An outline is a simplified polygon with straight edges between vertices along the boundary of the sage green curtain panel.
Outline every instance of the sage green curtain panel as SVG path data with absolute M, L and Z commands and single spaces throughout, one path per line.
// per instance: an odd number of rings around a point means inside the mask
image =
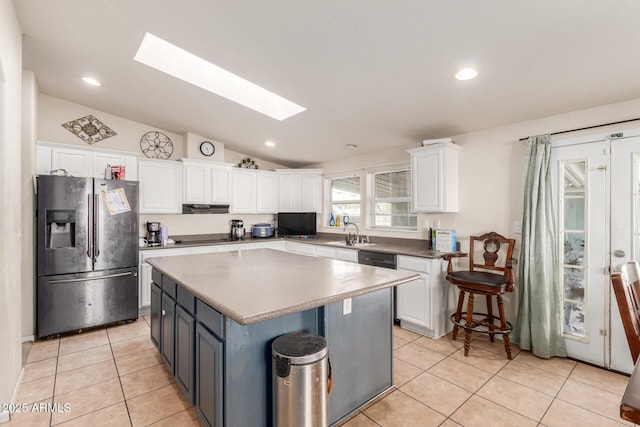
M 520 253 L 518 281 L 519 308 L 513 340 L 523 349 L 532 351 L 534 355 L 543 358 L 550 358 L 556 356 L 567 356 L 562 335 L 561 312 L 561 303 L 557 288 L 559 278 L 557 252 L 556 231 L 552 202 L 552 188 L 550 164 L 551 152 L 551 138 L 548 134 L 529 138 L 525 152 L 526 177 L 524 187 L 524 206 L 521 249 Z

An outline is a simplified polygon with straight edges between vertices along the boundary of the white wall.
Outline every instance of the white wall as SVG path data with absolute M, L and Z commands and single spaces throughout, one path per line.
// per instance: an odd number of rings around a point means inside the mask
M 520 138 L 546 133 L 550 133 L 636 118 L 640 118 L 640 99 L 629 101 L 498 127 L 476 132 L 452 136 L 455 142 L 461 146 L 460 154 L 459 213 L 419 215 L 418 220 L 419 228 L 424 218 L 441 220 L 441 227 L 455 229 L 463 251 L 468 250 L 469 235 L 493 231 L 516 239 L 516 258 L 519 254 L 521 235 L 513 232 L 513 222 L 522 219 L 523 207 L 523 166 L 524 142 L 519 142 Z M 390 149 L 367 155 L 344 158 L 337 161 L 314 165 L 329 174 L 362 168 L 369 168 L 380 164 L 409 161 L 409 155 L 401 149 Z M 640 121 L 575 133 L 570 136 L 591 134 L 612 133 L 640 127 Z M 517 294 L 505 295 L 508 320 L 515 322 Z M 389 234 L 368 230 L 364 232 L 374 236 Z M 425 238 L 421 231 L 410 237 Z M 416 141 L 415 147 L 420 146 L 420 141 Z M 398 232 L 394 237 L 401 237 Z
M 33 308 L 35 304 L 35 236 L 33 224 L 34 223 L 35 199 L 33 188 L 33 173 L 35 161 L 35 144 L 37 129 L 37 108 L 38 90 L 34 73 L 23 69 L 22 76 L 22 177 L 22 197 L 21 201 L 22 211 L 22 284 L 22 303 L 23 307 L 22 314 L 22 337 L 33 337 L 35 330 L 35 317 Z
M 0 201 L 2 208 L 0 221 L 0 403 L 10 403 L 21 372 L 21 345 L 20 338 L 22 313 L 21 306 L 21 187 L 18 183 L 21 175 L 21 66 L 21 31 L 12 1 L 0 1 Z M 8 413 L 0 411 L 0 421 L 8 421 Z
M 185 152 L 182 135 L 148 125 L 136 122 L 82 105 L 73 103 L 41 93 L 38 98 L 38 139 L 43 141 L 61 143 L 85 147 L 89 147 L 134 152 L 144 157 L 140 148 L 140 139 L 146 133 L 152 131 L 159 131 L 167 135 L 171 140 L 174 148 L 170 160 L 176 160 L 186 156 Z M 91 114 L 118 134 L 93 144 L 89 145 L 61 125 L 65 123 Z
M 83 147 L 88 147 L 89 145 L 60 125 L 64 123 L 90 114 L 99 119 L 118 134 L 90 146 L 93 148 L 111 149 L 136 153 L 144 159 L 139 143 L 141 136 L 150 130 L 158 130 L 168 135 L 174 145 L 174 152 L 170 159 L 190 158 L 230 163 L 238 163 L 247 155 L 226 149 L 223 143 L 204 136 L 188 133 L 183 135 L 156 128 L 97 110 L 39 93 L 37 101 L 37 139 L 42 141 L 60 143 Z M 146 221 L 158 221 L 169 228 L 169 235 L 209 234 L 229 232 L 229 222 L 231 218 L 244 220 L 248 232 L 252 224 L 271 222 L 273 215 L 156 215 L 140 215 L 139 236 L 146 236 Z M 216 153 L 210 157 L 201 156 L 198 145 L 204 140 L 212 141 L 216 148 Z M 261 159 L 255 159 L 261 170 L 271 170 L 284 167 Z

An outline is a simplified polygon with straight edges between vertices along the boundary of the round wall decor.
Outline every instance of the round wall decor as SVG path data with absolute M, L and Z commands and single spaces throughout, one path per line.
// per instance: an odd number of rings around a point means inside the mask
M 166 160 L 173 154 L 173 146 L 172 142 L 168 136 L 158 131 L 151 131 L 146 133 L 141 137 L 140 144 L 141 150 L 146 157 L 154 159 L 161 159 Z

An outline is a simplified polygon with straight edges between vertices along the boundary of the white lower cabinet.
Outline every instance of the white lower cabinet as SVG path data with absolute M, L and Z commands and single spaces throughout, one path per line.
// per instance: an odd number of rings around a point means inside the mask
M 146 258 L 185 255 L 190 254 L 192 248 L 171 248 L 169 249 L 162 249 L 140 250 L 139 255 L 139 308 L 145 308 L 150 307 L 151 301 L 151 287 L 152 279 L 151 274 L 152 266 L 145 262 Z
M 307 255 L 316 256 L 316 246 L 314 245 L 302 243 L 287 241 L 286 244 L 286 251 L 296 253 Z
M 336 249 L 334 248 L 325 247 L 321 246 L 316 246 L 316 256 L 321 257 L 333 259 L 336 257 Z
M 335 249 L 336 254 L 335 255 L 335 259 L 340 260 L 356 263 L 358 262 L 358 252 L 357 250 L 347 249 Z
M 448 284 L 445 279 L 446 271 L 446 263 L 440 259 L 434 259 L 404 256 L 398 256 L 398 270 L 402 270 L 420 273 L 420 278 L 398 286 L 397 291 L 397 315 L 401 322 L 401 327 L 411 330 L 436 339 L 441 337 L 453 329 L 449 317 L 454 311 L 457 300 L 457 288 Z

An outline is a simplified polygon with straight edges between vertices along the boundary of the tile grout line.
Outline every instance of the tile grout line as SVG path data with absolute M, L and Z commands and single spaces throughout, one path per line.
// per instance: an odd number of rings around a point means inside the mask
M 112 354 L 114 366 L 115 366 L 117 376 L 120 386 L 126 411 L 127 411 L 127 416 L 129 420 L 130 426 L 133 426 L 133 422 L 131 418 L 131 414 L 129 410 L 128 404 L 121 378 L 117 363 L 116 362 L 116 358 L 113 349 L 110 336 L 107 329 L 107 338 L 109 342 L 109 346 Z
M 468 398 L 450 414 L 452 415 L 466 403 L 470 399 L 475 395 L 482 399 L 486 399 L 484 397 L 478 394 L 478 391 L 494 378 L 498 377 L 534 391 L 536 391 L 551 397 L 551 401 L 540 418 L 540 420 L 536 420 L 505 406 L 488 399 L 492 403 L 497 405 L 512 413 L 522 416 L 535 422 L 539 425 L 542 425 L 542 421 L 556 400 L 564 402 L 576 407 L 587 411 L 599 416 L 609 419 L 612 419 L 606 415 L 598 413 L 566 401 L 558 397 L 559 393 L 568 381 L 571 375 L 580 363 L 579 361 L 574 365 L 566 376 L 558 374 L 557 373 L 541 367 L 528 364 L 526 361 L 520 361 L 521 363 L 564 378 L 558 390 L 555 394 L 551 395 L 522 384 L 513 381 L 503 377 L 499 376 L 499 373 L 506 368 L 509 364 L 515 360 L 515 358 L 510 360 L 496 372 L 490 374 L 493 375 Z M 428 369 L 421 371 L 424 373 L 426 372 L 459 387 L 461 387 L 451 382 L 434 374 L 431 374 L 428 370 L 447 359 L 452 357 L 453 354 L 461 349 L 458 349 L 441 360 Z M 443 415 L 442 413 L 412 397 L 403 392 L 408 397 L 430 408 Z M 606 392 L 612 393 L 610 391 L 602 388 L 593 386 L 592 386 Z M 400 348 L 410 343 L 417 341 L 417 338 L 399 347 Z M 477 369 L 482 369 L 467 363 L 466 364 Z M 590 385 L 590 384 L 576 380 L 574 380 L 583 384 Z M 447 416 L 446 420 L 456 421 Z M 417 376 L 405 382 L 405 384 L 416 378 Z M 411 365 L 412 366 L 416 366 L 404 360 L 402 361 Z M 432 351 L 437 351 L 426 347 L 425 348 Z M 458 360 L 460 363 L 466 363 L 463 361 Z M 398 387 L 398 391 L 402 391 Z M 518 354 L 519 354 L 523 351 L 521 350 Z M 614 419 L 613 421 L 618 421 Z
M 51 403 L 53 407 L 53 405 L 55 401 L 55 392 L 57 380 L 58 370 L 58 366 L 60 354 L 60 338 L 58 337 L 57 339 L 58 345 L 56 357 L 56 365 L 54 373 L 54 381 L 51 400 Z M 53 411 L 50 411 L 49 418 L 49 426 L 51 427 L 52 426 L 53 418 Z

